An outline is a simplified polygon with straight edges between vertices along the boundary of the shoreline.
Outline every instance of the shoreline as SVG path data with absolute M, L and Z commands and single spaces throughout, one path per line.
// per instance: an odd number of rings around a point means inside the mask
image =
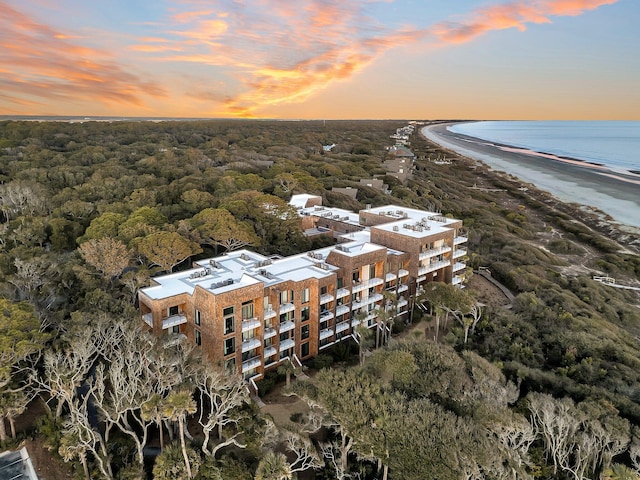
M 458 121 L 421 127 L 420 132 L 426 139 L 458 154 L 483 163 L 495 171 L 501 171 L 519 178 L 523 182 L 533 184 L 536 188 L 546 191 L 563 202 L 574 203 L 598 209 L 611 217 L 618 225 L 631 227 L 635 234 L 640 230 L 640 176 L 632 172 L 620 172 L 595 163 L 567 157 L 563 157 L 543 152 L 537 152 L 524 148 L 506 145 L 451 132 L 446 128 Z

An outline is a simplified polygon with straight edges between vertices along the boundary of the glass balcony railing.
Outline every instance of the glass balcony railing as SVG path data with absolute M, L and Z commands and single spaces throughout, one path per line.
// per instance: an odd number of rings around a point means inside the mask
M 182 324 L 187 323 L 187 319 L 186 315 L 182 312 L 178 313 L 178 314 L 170 316 L 162 320 L 162 326 L 163 330 Z

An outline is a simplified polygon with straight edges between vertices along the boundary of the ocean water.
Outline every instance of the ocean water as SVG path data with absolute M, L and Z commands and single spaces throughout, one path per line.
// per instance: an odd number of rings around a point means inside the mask
M 452 132 L 478 138 L 492 142 L 524 148 L 539 152 L 552 154 L 604 165 L 612 170 L 621 172 L 628 171 L 640 172 L 640 121 L 483 121 L 457 124 L 447 128 Z

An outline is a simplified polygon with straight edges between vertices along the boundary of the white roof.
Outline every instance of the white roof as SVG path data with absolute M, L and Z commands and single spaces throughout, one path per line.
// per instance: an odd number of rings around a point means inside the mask
M 321 197 L 316 195 L 306 194 L 297 194 L 292 196 L 290 200 L 289 204 L 297 208 L 305 208 L 309 200 L 321 199 Z

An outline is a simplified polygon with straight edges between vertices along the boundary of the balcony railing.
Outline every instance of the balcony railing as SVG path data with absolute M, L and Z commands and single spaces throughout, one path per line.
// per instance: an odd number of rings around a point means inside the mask
M 466 268 L 466 264 L 463 262 L 456 262 L 453 267 L 453 272 L 459 271 L 464 269 Z
M 458 236 L 454 238 L 454 245 L 458 245 L 462 243 L 464 243 L 468 241 L 468 238 L 464 236 Z
M 350 309 L 348 306 L 344 305 L 339 305 L 341 306 L 336 307 L 336 316 L 344 315 L 350 311 Z
M 181 312 L 181 313 L 167 317 L 162 322 L 162 326 L 163 330 L 182 324 L 187 323 L 187 318 L 185 314 Z
M 264 337 L 265 339 L 270 338 L 278 334 L 277 333 L 277 332 L 274 328 L 270 327 L 265 327 L 264 332 Z
M 419 260 L 423 260 L 427 258 L 450 252 L 452 247 L 448 246 L 442 246 L 444 247 L 440 247 L 423 251 L 419 253 Z
M 419 267 L 418 271 L 418 275 L 424 275 L 427 273 L 431 272 L 450 266 L 451 262 L 448 260 L 444 260 L 440 261 L 431 263 L 427 266 Z
M 462 276 L 454 276 L 452 279 L 452 284 L 454 285 L 458 285 L 462 283 L 464 279 Z
M 266 319 L 275 317 L 277 314 L 277 313 L 273 308 L 269 308 L 264 311 L 264 318 Z
M 292 303 L 285 303 L 287 304 L 282 304 L 279 309 L 279 313 L 281 314 L 289 312 L 294 310 L 295 309 L 295 305 Z
M 252 338 L 242 342 L 242 353 L 245 353 L 253 349 L 260 347 L 262 344 L 261 338 L 255 337 L 253 338 Z
M 273 346 L 268 346 L 270 347 L 265 347 L 264 352 L 264 357 L 265 359 L 274 355 L 277 354 L 277 351 L 275 347 Z
M 244 373 L 260 366 L 262 362 L 260 356 L 256 356 L 247 360 L 242 363 L 242 372 Z
M 250 319 L 246 319 L 242 321 L 242 333 L 252 330 L 261 326 L 261 321 L 257 318 L 252 318 Z
M 393 273 L 387 273 L 385 277 L 385 282 L 389 282 L 395 280 L 397 277 L 397 275 Z
M 467 255 L 467 250 L 463 249 L 458 249 L 453 252 L 452 257 L 454 259 L 456 259 Z
M 295 322 L 293 321 L 287 321 L 280 324 L 280 330 L 279 328 L 280 333 L 282 333 L 288 331 L 289 331 L 295 328 Z
M 333 336 L 333 328 L 326 328 L 328 329 L 321 330 L 319 335 L 319 339 L 322 340 L 323 340 L 332 336 Z
M 400 293 L 408 290 L 408 285 L 404 284 L 399 286 L 398 287 L 397 292 Z
M 380 278 L 373 278 L 366 281 L 363 281 L 359 283 L 355 283 L 352 288 L 352 292 L 354 293 L 373 287 L 380 285 L 384 283 L 384 280 Z
M 334 300 L 334 296 L 330 294 L 325 293 L 320 296 L 320 304 L 322 305 Z
M 333 312 L 327 310 L 320 312 L 320 321 L 325 321 L 330 319 L 334 317 L 334 316 Z
M 339 333 L 346 330 L 350 327 L 350 323 L 349 321 L 345 321 L 338 324 L 337 324 L 336 328 L 336 332 Z
M 360 301 L 354 302 L 352 304 L 352 310 L 354 310 L 362 307 L 369 304 L 374 303 L 383 299 L 383 295 L 381 294 L 376 293 Z
M 295 341 L 291 339 L 287 339 L 280 342 L 279 352 L 280 351 L 281 352 L 289 348 L 291 348 L 295 346 Z
M 398 276 L 401 277 L 407 276 L 409 275 L 409 271 L 408 270 L 400 269 L 399 272 Z
M 342 298 L 346 296 L 350 295 L 350 293 L 349 289 L 345 288 L 339 288 L 336 293 L 336 298 Z
M 153 318 L 152 313 L 147 313 L 142 315 L 142 319 L 151 327 L 153 327 Z

